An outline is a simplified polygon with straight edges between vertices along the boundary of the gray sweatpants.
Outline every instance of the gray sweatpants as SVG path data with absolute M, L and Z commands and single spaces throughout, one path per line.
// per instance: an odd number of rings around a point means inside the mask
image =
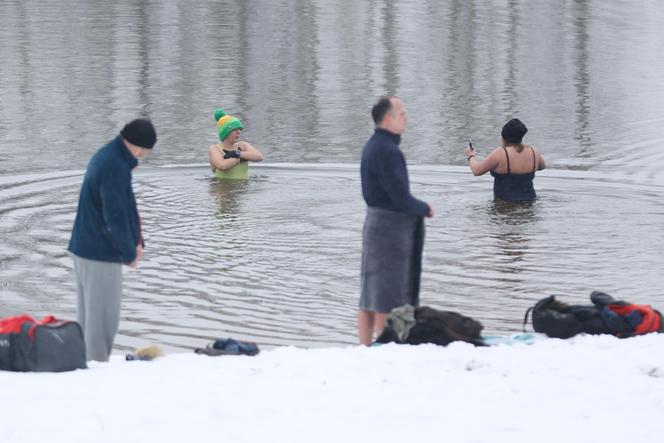
M 122 264 L 91 260 L 73 255 L 74 267 L 78 293 L 77 310 L 77 319 L 83 330 L 88 360 L 108 361 L 111 353 L 115 336 L 118 331 L 122 293 Z

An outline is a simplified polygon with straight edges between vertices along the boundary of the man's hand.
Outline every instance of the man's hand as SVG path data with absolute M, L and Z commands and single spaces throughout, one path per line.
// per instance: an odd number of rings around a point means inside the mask
M 428 218 L 432 218 L 434 215 L 434 211 L 431 205 L 427 204 L 428 210 L 427 214 L 424 216 Z
M 233 150 L 227 150 L 223 149 L 224 155 L 223 154 L 223 159 L 236 158 L 240 159 L 240 156 L 241 152 L 239 149 Z
M 142 259 L 143 249 L 142 244 L 138 244 L 136 250 L 136 256 L 135 260 L 129 263 L 126 263 L 126 265 L 133 269 L 136 269 L 139 261 Z

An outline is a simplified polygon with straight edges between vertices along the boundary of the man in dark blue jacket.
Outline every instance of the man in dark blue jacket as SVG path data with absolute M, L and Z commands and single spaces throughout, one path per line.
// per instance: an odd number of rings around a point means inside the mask
M 132 187 L 132 171 L 138 164 L 138 159 L 144 158 L 156 143 L 156 132 L 149 119 L 136 119 L 126 125 L 116 138 L 98 150 L 89 162 L 80 193 L 77 213 L 68 249 L 73 255 L 78 294 L 77 319 L 83 329 L 88 360 L 108 361 L 119 324 L 122 293 L 122 265 L 136 267 L 141 258 L 144 244 L 141 232 L 141 224 Z
M 359 341 L 366 346 L 372 342 L 373 333 L 381 334 L 388 315 L 393 308 L 407 304 L 415 306 L 419 305 L 419 291 L 424 231 L 423 217 L 433 217 L 432 206 L 411 196 L 405 159 L 399 147 L 401 135 L 405 130 L 407 120 L 404 105 L 398 97 L 382 97 L 372 108 L 372 116 L 376 125 L 375 132 L 363 149 L 361 167 L 362 191 L 367 207 L 367 214 L 363 230 L 363 247 L 361 277 L 361 295 L 357 320 Z

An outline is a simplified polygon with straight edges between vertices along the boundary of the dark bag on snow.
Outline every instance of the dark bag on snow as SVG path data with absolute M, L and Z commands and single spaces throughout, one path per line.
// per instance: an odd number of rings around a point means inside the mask
M 0 370 L 27 372 L 59 372 L 86 368 L 86 351 L 81 326 L 76 322 L 59 320 L 52 316 L 47 316 L 39 322 L 30 317 L 25 315 L 0 320 Z
M 523 329 L 525 333 L 529 315 L 532 311 L 532 321 L 533 329 L 550 337 L 566 339 L 581 333 L 594 334 L 609 334 L 621 337 L 626 337 L 648 333 L 662 331 L 661 314 L 647 305 L 638 305 L 616 300 L 608 294 L 598 291 L 593 291 L 590 296 L 593 305 L 570 305 L 556 300 L 554 296 L 546 297 L 527 310 L 524 318 Z
M 452 311 L 444 311 L 428 307 L 413 308 L 409 304 L 401 307 L 393 309 L 388 317 L 386 326 L 380 336 L 376 339 L 377 343 L 421 344 L 430 343 L 445 346 L 454 341 L 464 341 L 479 346 L 485 346 L 480 334 L 483 328 L 481 323 L 471 318 Z

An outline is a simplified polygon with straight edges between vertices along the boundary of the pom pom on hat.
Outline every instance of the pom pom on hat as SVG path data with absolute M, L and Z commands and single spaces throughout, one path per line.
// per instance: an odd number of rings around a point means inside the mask
M 215 110 L 214 115 L 215 122 L 226 115 L 225 111 L 223 109 L 219 108 Z
M 223 109 L 216 109 L 214 113 L 214 117 L 216 122 L 217 122 L 216 126 L 220 140 L 224 140 L 233 130 L 238 129 L 244 129 L 242 122 L 237 118 L 226 114 Z
M 514 118 L 507 122 L 503 127 L 501 133 L 502 138 L 509 143 L 521 143 L 523 137 L 528 131 L 527 127 L 518 119 Z

